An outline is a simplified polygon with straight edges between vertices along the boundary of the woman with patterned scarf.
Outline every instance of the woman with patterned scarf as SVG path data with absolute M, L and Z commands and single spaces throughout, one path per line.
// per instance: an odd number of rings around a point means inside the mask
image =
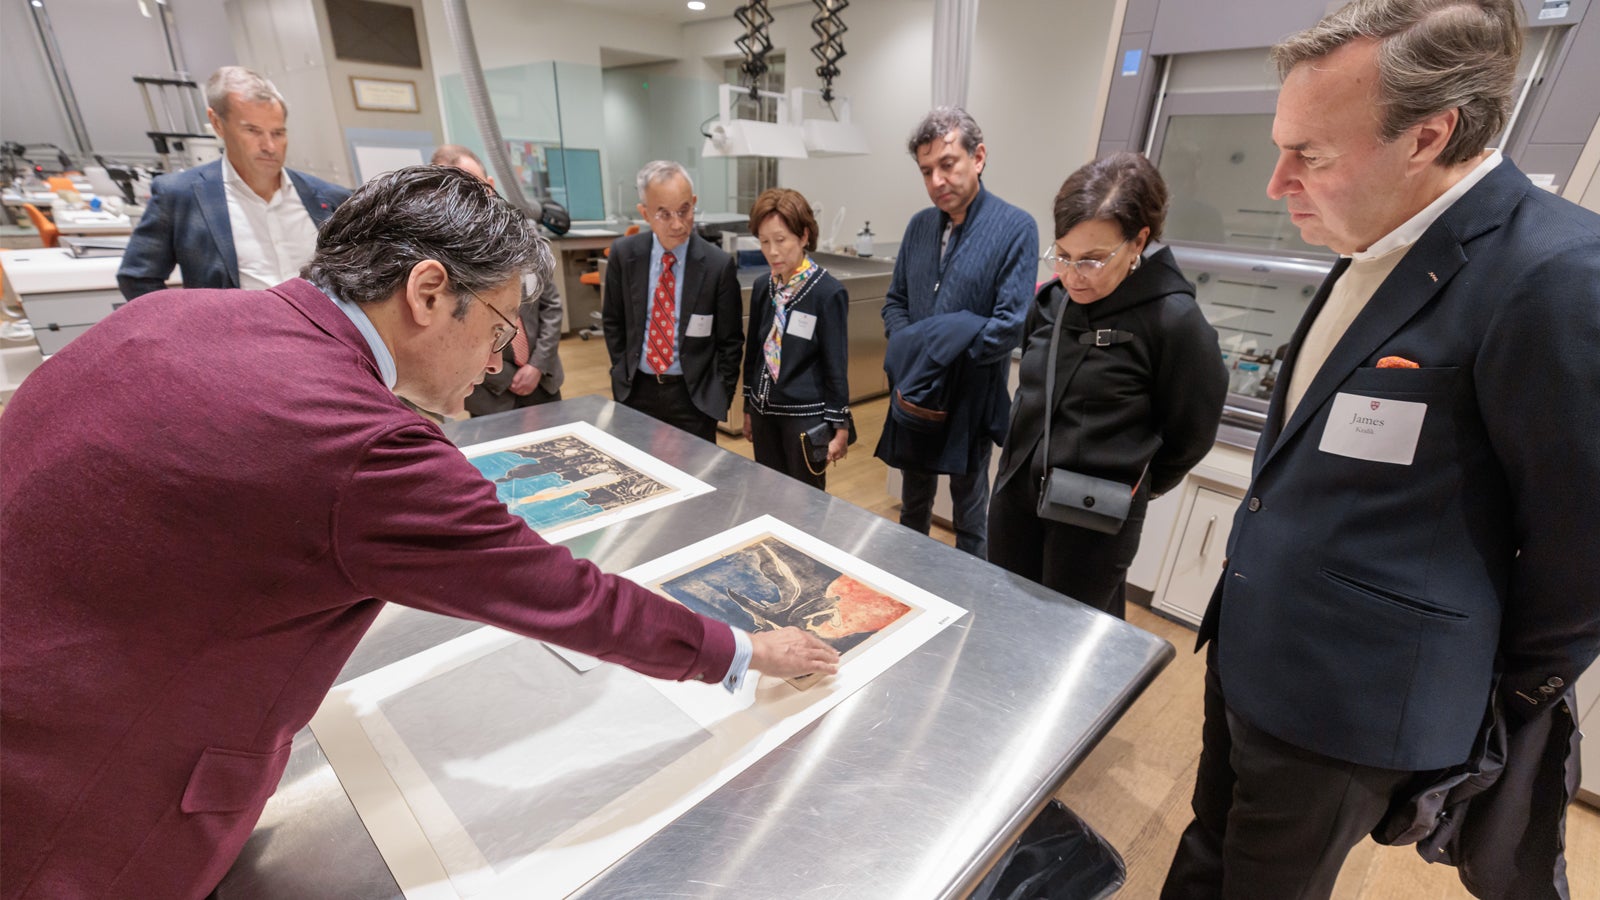
M 795 190 L 771 189 L 760 195 L 751 209 L 750 226 L 772 271 L 770 277 L 759 279 L 752 292 L 743 371 L 744 395 L 744 436 L 753 442 L 756 461 L 824 490 L 826 462 L 841 460 L 847 452 L 848 431 L 847 336 L 848 295 L 844 286 L 807 254 L 817 245 L 817 227 L 809 202 Z M 823 422 L 832 426 L 832 437 L 826 441 L 826 460 L 819 465 L 807 459 L 806 444 Z

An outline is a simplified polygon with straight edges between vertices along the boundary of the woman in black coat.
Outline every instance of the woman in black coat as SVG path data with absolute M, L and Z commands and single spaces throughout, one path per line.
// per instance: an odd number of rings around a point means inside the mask
M 759 196 L 751 209 L 750 226 L 772 271 L 769 277 L 758 279 L 752 291 L 743 370 L 744 396 L 744 436 L 753 442 L 755 461 L 824 490 L 826 465 L 846 456 L 848 436 L 847 332 L 848 296 L 845 288 L 807 254 L 817 247 L 817 227 L 808 201 L 792 189 L 771 189 Z M 801 434 L 824 422 L 832 426 L 832 435 L 825 443 L 827 459 L 819 465 L 807 461 Z
M 1125 574 L 1137 551 L 1147 500 L 1175 487 L 1213 445 L 1228 384 L 1216 333 L 1196 305 L 1194 292 L 1166 247 L 1145 255 L 1150 242 L 1160 237 L 1168 194 L 1159 172 L 1141 154 L 1117 153 L 1082 167 L 1065 181 L 1054 202 L 1056 240 L 1044 255 L 1059 276 L 1041 287 L 1027 316 L 1020 380 L 990 508 L 989 559 L 1002 567 L 1118 617 L 1125 615 Z M 1121 528 L 1109 533 L 1041 518 L 1037 510 L 1041 481 L 1051 467 L 1126 485 L 1133 501 Z M 1049 401 L 1049 460 L 1043 458 L 1047 369 L 1057 317 L 1063 317 L 1055 345 L 1055 397 Z

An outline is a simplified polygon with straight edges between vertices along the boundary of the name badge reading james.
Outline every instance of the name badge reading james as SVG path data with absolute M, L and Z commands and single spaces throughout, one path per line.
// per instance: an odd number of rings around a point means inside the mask
M 802 339 L 811 340 L 813 336 L 817 318 L 814 314 L 795 311 L 790 314 L 786 334 Z
M 686 328 L 686 337 L 706 337 L 712 335 L 713 316 L 702 314 L 692 314 Z
M 1319 446 L 1320 451 L 1368 461 L 1407 465 L 1412 463 L 1427 409 L 1426 403 L 1369 397 L 1341 392 L 1336 395 Z

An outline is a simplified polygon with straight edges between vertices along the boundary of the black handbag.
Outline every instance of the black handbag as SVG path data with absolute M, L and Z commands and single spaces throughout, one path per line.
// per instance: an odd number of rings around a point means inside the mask
M 1139 485 L 1137 481 L 1134 486 L 1057 467 L 1048 467 L 1052 408 L 1054 404 L 1058 345 L 1062 323 L 1066 316 L 1066 305 L 1072 301 L 1063 295 L 1049 341 L 1045 393 L 1045 423 L 1040 455 L 1048 469 L 1040 481 L 1036 513 L 1040 518 L 1108 534 L 1118 533 L 1124 525 Z
M 825 470 L 828 460 L 828 447 L 836 432 L 835 426 L 826 420 L 801 432 L 800 437 L 804 459 L 812 475 L 821 475 Z M 858 440 L 852 414 L 847 413 L 846 422 L 848 430 L 847 445 L 853 444 Z

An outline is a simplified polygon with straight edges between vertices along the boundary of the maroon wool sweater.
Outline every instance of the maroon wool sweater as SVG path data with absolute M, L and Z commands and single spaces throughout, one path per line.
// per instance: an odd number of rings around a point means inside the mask
M 731 631 L 543 541 L 498 502 L 491 486 L 435 426 L 405 408 L 384 385 L 365 339 L 328 298 L 308 282 L 293 280 L 267 292 L 183 290 L 148 295 L 122 308 L 48 360 L 22 386 L 0 420 L 0 526 L 4 587 L 0 610 L 0 892 L 5 897 L 202 897 L 221 879 L 250 833 L 287 762 L 292 737 L 308 720 L 385 601 L 482 622 L 561 644 L 662 678 L 720 680 L 735 654 Z

